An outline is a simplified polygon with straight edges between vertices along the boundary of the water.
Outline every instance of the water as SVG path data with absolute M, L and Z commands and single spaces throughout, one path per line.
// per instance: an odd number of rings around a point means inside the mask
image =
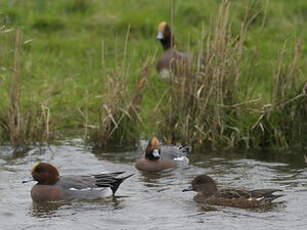
M 134 163 L 141 153 L 141 149 L 137 152 L 95 153 L 82 145 L 80 141 L 73 140 L 43 149 L 33 149 L 27 152 L 13 155 L 8 147 L 1 147 L 0 152 L 0 229 L 83 229 L 194 229 L 307 229 L 307 170 L 302 153 L 286 154 L 263 153 L 259 154 L 245 153 L 236 154 L 228 152 L 223 153 L 195 154 L 191 155 L 191 162 L 189 167 L 184 169 L 178 169 L 158 174 L 148 174 L 140 172 L 134 168 Z M 62 174 L 89 174 L 98 172 L 123 170 L 135 174 L 121 185 L 115 198 L 107 197 L 103 199 L 92 201 L 57 202 L 46 205 L 37 205 L 31 202 L 30 191 L 33 183 L 21 184 L 22 180 L 28 177 L 33 164 L 38 161 L 46 161 L 57 166 Z M 225 207 L 202 207 L 193 201 L 194 192 L 181 192 L 195 176 L 202 173 L 208 174 L 217 180 L 219 186 L 234 186 L 250 188 L 278 188 L 283 189 L 284 197 L 278 198 L 275 205 L 268 210 L 248 210 Z

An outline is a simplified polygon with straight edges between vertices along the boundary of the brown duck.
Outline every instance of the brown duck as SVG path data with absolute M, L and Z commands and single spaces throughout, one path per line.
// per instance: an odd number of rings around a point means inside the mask
M 23 181 L 23 183 L 31 181 L 37 181 L 37 184 L 34 185 L 31 191 L 31 196 L 34 202 L 39 202 L 61 200 L 86 199 L 97 199 L 101 197 L 105 196 L 105 189 L 110 188 L 113 194 L 114 195 L 121 183 L 126 179 L 133 175 L 129 175 L 125 177 L 116 177 L 125 172 L 120 172 L 106 173 L 90 175 L 69 175 L 61 176 L 56 168 L 52 165 L 48 163 L 40 162 L 34 166 L 31 172 L 32 178 L 28 180 Z
M 214 180 L 210 177 L 206 175 L 199 175 L 192 181 L 192 185 L 188 188 L 183 190 L 183 192 L 188 191 L 195 191 L 199 193 L 193 198 L 197 202 L 206 203 L 211 205 L 215 205 L 228 206 L 240 208 L 257 208 L 262 207 L 269 204 L 274 200 L 283 195 L 275 195 L 272 193 L 279 191 L 283 191 L 278 189 L 264 189 L 248 190 L 231 188 L 223 189 L 218 189 Z
M 185 53 L 177 51 L 174 47 L 174 37 L 172 34 L 170 26 L 165 22 L 161 22 L 158 27 L 158 31 L 157 38 L 160 42 L 163 48 L 163 52 L 159 59 L 156 67 L 158 72 L 163 79 L 169 79 L 171 73 L 175 73 L 176 75 L 185 74 L 190 68 L 192 64 L 192 55 Z
M 161 145 L 157 137 L 152 137 L 149 141 L 144 153 L 143 158 L 138 160 L 135 165 L 136 168 L 143 171 L 152 172 L 158 172 L 167 169 L 179 167 L 181 166 L 184 167 L 189 164 L 189 160 L 186 155 L 191 151 L 191 146 L 173 145 Z

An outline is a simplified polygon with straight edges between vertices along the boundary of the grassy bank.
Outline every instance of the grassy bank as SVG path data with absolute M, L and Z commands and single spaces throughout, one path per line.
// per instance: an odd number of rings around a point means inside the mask
M 181 1 L 115 0 L 111 1 L 85 0 L 42 1 L 36 0 L 22 1 L 4 0 L 0 3 L 0 138 L 2 143 L 9 141 L 15 145 L 43 142 L 58 138 L 64 133 L 79 133 L 98 146 L 102 147 L 108 144 L 130 144 L 140 137 L 158 135 L 171 142 L 191 142 L 195 145 L 215 147 L 287 147 L 302 143 L 306 130 L 305 120 L 304 95 L 295 97 L 301 93 L 306 69 L 306 49 L 303 43 L 307 35 L 307 3 L 303 0 L 292 1 L 230 1 L 230 5 L 220 7 L 221 1 L 205 1 L 201 0 Z M 155 72 L 155 61 L 161 52 L 160 44 L 155 41 L 156 27 L 160 21 L 170 21 L 173 26 L 178 48 L 192 53 L 201 50 L 209 62 L 204 73 L 195 71 L 176 87 L 161 80 Z

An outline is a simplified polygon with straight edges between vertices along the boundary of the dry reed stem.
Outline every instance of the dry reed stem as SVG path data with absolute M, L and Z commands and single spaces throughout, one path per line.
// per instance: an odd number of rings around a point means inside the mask
M 15 149 L 17 151 L 33 144 L 42 144 L 47 142 L 50 138 L 51 126 L 50 128 L 51 120 L 50 110 L 47 103 L 36 104 L 31 101 L 32 97 L 29 101 L 25 102 L 21 96 L 22 72 L 22 52 L 21 47 L 22 45 L 21 32 L 18 28 L 15 32 L 14 52 L 12 73 L 8 79 L 9 86 L 8 91 L 8 104 L 3 106 L 1 113 L 0 124 L 1 128 L 7 136 L 11 144 Z M 24 105 L 28 103 L 26 108 Z
M 149 63 L 145 62 L 140 74 L 140 78 L 137 80 L 133 93 L 130 92 L 127 87 L 127 78 L 124 76 L 126 73 L 120 70 L 119 74 L 115 72 L 107 75 L 107 81 L 105 84 L 103 97 L 105 101 L 100 112 L 100 121 L 99 128 L 95 130 L 90 140 L 98 147 L 105 147 L 117 144 L 136 142 L 138 138 L 137 124 L 142 122 L 139 114 L 145 88 L 146 87 Z
M 10 82 L 9 95 L 9 112 L 8 117 L 9 121 L 10 135 L 11 144 L 14 146 L 18 146 L 22 145 L 21 130 L 20 107 L 20 88 L 19 83 L 21 79 L 20 78 L 20 58 L 21 38 L 20 31 L 16 30 L 15 44 L 14 61 L 13 74 Z

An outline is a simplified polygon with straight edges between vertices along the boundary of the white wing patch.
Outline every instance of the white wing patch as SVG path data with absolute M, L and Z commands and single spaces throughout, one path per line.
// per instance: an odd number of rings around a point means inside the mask
M 174 158 L 175 161 L 184 161 L 186 157 L 182 156 Z
M 92 188 L 88 187 L 86 188 L 79 189 L 73 188 L 69 188 L 70 191 L 78 191 L 83 192 L 97 190 L 101 190 L 106 189 L 101 187 L 97 188 Z
M 189 163 L 189 159 L 185 156 L 179 156 L 181 157 L 177 157 L 173 159 L 174 161 L 183 162 L 187 164 Z
M 264 197 L 254 198 L 250 197 L 248 200 L 248 201 L 252 201 L 257 200 L 255 201 L 260 201 L 264 199 Z

